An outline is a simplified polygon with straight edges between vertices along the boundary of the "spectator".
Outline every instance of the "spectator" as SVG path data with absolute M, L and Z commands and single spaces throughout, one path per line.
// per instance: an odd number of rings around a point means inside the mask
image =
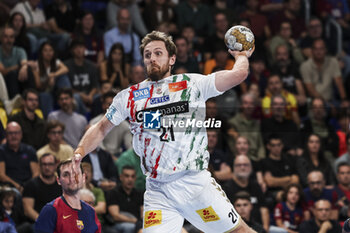
M 87 125 L 87 121 L 85 117 L 73 111 L 74 108 L 73 103 L 73 93 L 71 89 L 61 89 L 58 94 L 58 103 L 61 109 L 51 112 L 48 117 L 48 121 L 53 120 L 57 120 L 64 123 L 65 127 L 64 135 L 63 137 L 66 142 L 74 148 L 76 148 L 78 144 L 80 139 L 85 131 Z
M 70 232 L 74 229 L 84 227 L 84 231 L 89 232 L 94 232 L 101 233 L 101 225 L 93 208 L 80 200 L 79 190 L 83 188 L 85 176 L 82 172 L 82 169 L 80 165 L 80 171 L 73 174 L 73 164 L 71 159 L 60 163 L 57 168 L 58 182 L 62 187 L 62 196 L 61 196 L 46 204 L 41 211 L 34 226 L 35 232 Z M 63 220 L 59 216 L 65 216 L 70 219 L 64 222 L 66 224 L 60 224 Z
M 339 221 L 344 221 L 348 218 L 348 214 L 350 201 L 350 164 L 346 162 L 341 162 L 337 167 L 337 178 L 338 184 L 335 188 L 336 192 L 338 193 L 339 199 L 337 203 L 337 204 L 339 208 Z
M 74 94 L 74 98 L 78 105 L 78 112 L 85 115 L 88 111 L 87 106 L 90 106 L 92 104 L 95 93 L 96 95 L 98 84 L 98 70 L 95 64 L 85 59 L 85 43 L 81 40 L 77 39 L 72 41 L 71 46 L 71 51 L 73 56 L 74 57 L 64 62 L 69 71 L 68 74 L 73 90 Z
M 343 162 L 349 163 L 350 165 L 350 134 L 347 134 L 346 138 L 347 148 L 347 152 L 345 153 L 335 160 L 334 164 L 334 168 L 337 169 L 339 164 Z
M 175 8 L 176 18 L 177 22 L 177 26 L 182 30 L 185 25 L 190 25 L 194 27 L 195 33 L 198 37 L 200 44 L 203 44 L 204 38 L 213 34 L 214 32 L 214 27 L 212 19 L 213 19 L 209 6 L 204 3 L 201 3 L 201 1 L 191 0 L 187 0 L 179 3 Z
M 299 71 L 298 66 L 294 60 L 290 56 L 288 48 L 286 45 L 280 44 L 282 45 L 277 46 L 274 52 L 275 61 L 272 69 L 274 73 L 278 74 L 281 78 L 283 84 L 283 88 L 287 91 L 293 94 L 297 100 L 298 106 L 305 106 L 306 102 L 306 95 Z
M 177 69 L 182 67 L 186 69 L 188 74 L 189 73 L 198 73 L 199 71 L 199 67 L 198 63 L 196 59 L 190 55 L 189 47 L 189 43 L 185 37 L 180 36 L 176 38 L 174 42 L 175 42 L 177 49 L 177 58 L 175 63 L 173 67 L 175 74 Z
M 15 31 L 12 27 L 6 26 L 2 31 L 1 39 L 0 56 L 0 73 L 4 76 L 10 100 L 17 94 L 21 93 L 21 91 L 28 87 L 34 87 L 34 81 L 30 69 L 28 69 L 27 60 L 27 56 L 24 49 L 16 46 L 14 46 L 15 38 Z
M 21 201 L 20 198 L 13 189 L 6 187 L 1 189 L 0 190 L 0 220 L 3 224 L 3 222 L 7 222 L 17 229 L 13 231 L 15 232 L 22 233 L 31 233 L 32 231 L 31 227 L 32 228 L 30 223 L 26 222 L 26 219 L 23 213 L 23 209 L 21 205 L 18 203 Z M 7 231 L 0 231 L 0 232 L 9 233 L 11 233 Z
M 308 136 L 313 133 L 319 135 L 321 142 L 326 157 L 329 161 L 333 162 L 337 154 L 338 150 L 338 144 L 339 140 L 333 126 L 327 122 L 327 115 L 326 102 L 321 98 L 317 97 L 312 100 L 311 105 L 311 111 L 309 115 L 309 118 L 304 121 L 300 130 L 303 137 L 303 141 L 307 141 Z
M 338 233 L 342 231 L 342 229 L 338 222 L 334 220 L 332 220 L 331 215 L 331 203 L 327 200 L 323 199 L 319 199 L 315 204 L 315 207 L 313 212 L 314 216 L 314 218 L 310 220 L 304 222 L 300 225 L 299 232 L 302 233 L 317 233 L 321 232 L 334 233 Z
M 308 187 L 304 189 L 305 200 L 304 201 L 304 216 L 305 220 L 309 220 L 311 218 L 311 214 L 315 214 L 315 208 L 314 204 L 319 200 L 324 199 L 328 200 L 331 204 L 332 210 L 331 208 L 330 218 L 334 220 L 338 220 L 338 208 L 336 204 L 339 198 L 337 192 L 332 188 L 325 188 L 325 180 L 324 176 L 322 172 L 318 170 L 313 170 L 307 174 Z
M 342 80 L 339 64 L 335 57 L 327 56 L 325 43 L 323 39 L 315 39 L 312 45 L 312 57 L 307 60 L 301 64 L 300 69 L 301 74 L 307 90 L 310 97 L 317 98 L 323 98 L 330 104 L 334 105 L 335 101 L 338 101 L 332 88 L 328 88 L 335 83 L 336 89 L 341 101 L 342 106 L 347 106 L 349 105 L 343 85 Z
M 23 184 L 30 179 L 37 176 L 39 172 L 38 164 L 34 148 L 28 145 L 21 142 L 22 138 L 22 131 L 21 127 L 18 123 L 14 122 L 8 122 L 6 130 L 6 144 L 0 145 L 0 181 L 11 185 L 21 192 L 23 191 Z
M 128 29 L 135 28 L 136 31 L 139 36 L 145 36 L 148 30 L 146 28 L 141 16 L 137 3 L 130 0 L 110 0 L 108 4 L 106 9 L 107 11 L 107 28 L 109 29 L 114 27 L 118 25 L 118 15 L 122 12 L 119 10 L 123 9 L 127 9 L 130 13 L 131 18 L 131 22 L 129 26 L 128 25 Z M 107 52 L 106 55 L 108 54 Z
M 97 28 L 95 22 L 94 16 L 91 12 L 85 11 L 81 14 L 79 25 L 78 23 L 75 32 L 74 30 L 73 38 L 81 38 L 84 40 L 86 49 L 85 55 L 87 59 L 93 62 L 98 66 L 99 66 L 104 59 L 105 54 L 104 53 L 104 46 L 102 34 Z
M 84 175 L 85 173 L 85 177 L 84 188 L 85 188 L 91 191 L 95 197 L 95 201 L 93 205 L 92 206 L 97 214 L 100 221 L 103 220 L 102 215 L 106 213 L 106 202 L 104 193 L 102 189 L 98 187 L 95 187 L 91 182 L 93 178 L 93 172 L 92 167 L 90 163 L 83 162 L 82 165 Z
M 72 33 L 74 29 L 76 18 L 75 12 L 74 12 L 70 3 L 70 1 L 64 0 L 54 0 L 44 8 L 45 12 L 46 19 L 57 27 L 56 33 Z
M 108 92 L 112 91 L 113 93 L 114 91 L 113 87 L 112 89 L 112 84 L 107 80 L 100 82 L 100 89 L 98 94 L 96 95 L 95 96 L 92 104 L 91 109 L 90 117 L 93 118 L 100 114 L 104 113 L 104 111 L 102 107 L 102 96 Z
M 220 44 L 222 45 L 215 45 L 214 44 L 215 48 L 214 58 L 207 60 L 204 65 L 204 69 L 203 74 L 207 75 L 215 71 L 226 70 L 231 70 L 234 65 L 234 61 L 230 58 L 228 52 L 227 54 L 227 49 L 224 44 Z
M 247 19 L 249 20 L 251 25 L 251 29 L 254 34 L 255 38 L 256 51 L 259 52 L 264 52 L 264 42 L 265 40 L 270 38 L 271 36 L 271 32 L 270 28 L 268 24 L 268 19 L 264 14 L 260 13 L 259 8 L 259 0 L 249 0 L 247 1 L 246 2 L 246 10 L 244 11 L 240 14 L 240 18 Z
M 247 225 L 254 229 L 257 233 L 264 233 L 268 232 L 262 227 L 262 225 L 257 222 L 251 215 L 252 209 L 253 211 L 253 206 L 251 202 L 252 199 L 248 192 L 240 191 L 235 196 L 235 200 L 233 204 L 238 214 L 243 218 Z
M 141 228 L 140 219 L 142 219 L 143 209 L 143 195 L 135 189 L 134 185 L 136 178 L 136 172 L 134 168 L 130 166 L 124 166 L 120 175 L 121 185 L 117 189 L 113 189 L 109 194 L 107 201 L 108 205 L 108 212 L 111 216 L 115 223 L 113 227 L 115 230 L 120 231 L 127 233 L 132 233 L 139 230 L 139 226 Z
M 43 119 L 39 118 L 35 111 L 39 105 L 39 96 L 38 92 L 34 89 L 26 89 L 23 94 L 23 110 L 16 114 L 9 117 L 9 121 L 14 121 L 18 123 L 21 127 L 22 131 L 22 142 L 27 144 L 33 147 L 37 150 L 45 144 L 46 140 L 45 133 L 46 127 L 46 123 Z
M 31 41 L 36 42 L 32 44 L 32 49 L 36 52 L 42 41 L 47 39 L 53 41 L 57 50 L 61 52 L 65 50 L 68 44 L 70 37 L 70 35 L 61 31 L 57 26 L 56 22 L 54 20 L 46 19 L 43 11 L 38 6 L 41 1 L 35 0 L 28 0 L 26 1 L 20 2 L 11 10 L 11 14 L 18 12 L 22 13 L 25 19 L 28 30 L 32 37 Z
M 263 119 L 261 125 L 261 130 L 264 141 L 266 143 L 271 134 L 277 135 L 282 141 L 284 149 L 288 154 L 295 155 L 301 155 L 302 151 L 300 149 L 299 134 L 297 125 L 291 120 L 286 119 L 284 116 L 286 105 L 286 101 L 283 96 L 279 95 L 275 96 L 272 96 L 271 101 L 271 118 Z
M 307 187 L 307 175 L 311 171 L 316 169 L 322 171 L 326 180 L 326 185 L 334 185 L 336 182 L 336 178 L 333 169 L 329 160 L 325 156 L 323 150 L 321 146 L 321 138 L 316 134 L 311 134 L 307 140 L 306 147 L 302 156 L 298 158 L 296 162 L 296 166 L 301 183 L 303 187 Z
M 277 226 L 284 229 L 289 233 L 294 233 L 298 232 L 299 226 L 303 220 L 303 210 L 301 205 L 302 201 L 303 194 L 302 190 L 300 186 L 296 184 L 291 184 L 286 187 L 283 196 L 283 201 L 277 204 L 274 210 L 274 219 Z
M 177 26 L 174 22 L 175 17 L 173 9 L 170 2 L 163 0 L 152 0 L 148 2 L 147 1 L 143 11 L 143 20 L 149 32 L 150 31 L 157 30 L 158 25 L 162 23 L 167 23 L 168 25 L 168 29 L 170 34 L 173 34 L 177 32 Z
M 304 36 L 305 32 L 305 20 L 302 14 L 301 9 L 301 1 L 299 0 L 288 0 L 282 5 L 284 5 L 284 9 L 282 9 L 270 19 L 270 24 L 272 32 L 272 34 L 276 34 L 281 25 L 282 22 L 289 22 L 290 25 L 293 25 L 293 30 L 292 37 L 296 40 Z
M 107 151 L 107 153 L 109 153 L 114 156 L 118 156 L 123 150 L 132 148 L 132 136 L 129 129 L 129 124 L 127 121 L 123 121 L 121 124 L 112 129 L 102 142 L 102 144 L 100 145 L 102 149 Z M 96 123 L 101 119 L 104 117 L 108 108 L 112 102 L 115 95 L 115 93 L 111 91 L 106 93 L 102 96 L 102 103 L 103 113 L 100 114 L 94 118 L 89 122 L 90 126 Z
M 100 68 L 100 80 L 102 81 L 106 81 L 110 82 L 113 88 L 122 89 L 128 88 L 129 82 L 130 68 L 130 64 L 126 63 L 126 59 L 123 45 L 120 43 L 116 43 L 114 44 L 113 44 L 110 50 L 107 60 L 102 62 Z
M 14 44 L 15 46 L 23 48 L 28 56 L 32 57 L 33 55 L 30 40 L 28 36 L 27 37 L 27 32 L 26 23 L 23 14 L 19 12 L 14 12 L 16 13 L 12 14 L 9 20 L 9 24 L 15 31 L 15 40 Z
M 283 188 L 284 189 L 290 184 L 296 183 L 297 184 L 299 183 L 299 179 L 296 170 L 294 161 L 289 156 L 282 153 L 283 149 L 283 143 L 282 139 L 277 136 L 272 134 L 269 138 L 266 145 L 268 152 L 268 157 L 264 159 L 260 162 L 263 173 L 264 179 L 266 183 L 268 188 L 269 196 L 273 198 L 272 202 L 276 201 L 278 202 L 282 201 Z
M 228 120 L 229 128 L 229 135 L 241 135 L 247 138 L 249 142 L 249 148 L 248 155 L 251 160 L 257 161 L 265 157 L 265 149 L 264 145 L 260 131 L 260 121 L 253 119 L 253 115 L 256 108 L 256 100 L 253 95 L 249 94 L 245 94 L 241 96 L 241 112 L 237 114 L 232 118 Z M 235 141 L 237 138 L 231 138 Z
M 88 156 L 84 157 L 83 162 L 89 163 L 91 167 L 92 171 L 92 175 L 89 179 L 89 183 L 93 184 L 94 186 L 103 190 L 104 191 L 108 191 L 116 187 L 118 178 L 117 168 L 112 159 L 112 156 L 106 151 L 98 147 L 96 150 L 88 154 Z
M 296 125 L 299 126 L 300 124 L 300 118 L 298 112 L 298 104 L 296 99 L 294 95 L 291 93 L 283 89 L 283 85 L 280 76 L 276 74 L 272 74 L 268 79 L 268 82 L 265 96 L 262 100 L 262 103 L 263 113 L 266 118 L 271 117 L 271 113 L 272 109 L 271 106 L 271 102 L 272 96 L 283 96 L 286 101 L 286 104 L 284 114 L 284 118 L 288 120 L 293 120 Z
M 69 78 L 66 74 L 68 73 L 68 69 L 57 57 L 56 52 L 52 45 L 48 42 L 44 42 L 40 47 L 38 53 L 38 61 L 34 65 L 33 71 L 35 79 L 36 89 L 40 91 L 39 95 L 40 99 L 40 108 L 42 109 L 45 119 L 54 108 L 54 97 L 55 91 L 60 88 L 70 88 L 71 84 Z
M 347 146 L 346 137 L 350 132 L 350 114 L 349 116 L 350 111 L 346 109 L 341 109 L 339 114 L 337 118 L 338 123 L 339 127 L 340 128 L 336 129 L 336 133 L 338 137 L 339 141 L 338 146 L 338 152 L 336 156 L 336 157 L 340 157 L 341 156 L 347 152 Z
M 286 21 L 281 23 L 280 27 L 279 34 L 278 34 L 272 38 L 269 45 L 270 53 L 272 56 L 272 61 L 274 62 L 276 61 L 275 52 L 277 47 L 281 45 L 283 45 L 287 46 L 289 51 L 291 54 L 294 61 L 298 64 L 303 63 L 304 59 L 301 49 L 299 48 L 295 39 L 291 37 L 292 35 L 292 24 Z
M 251 215 L 252 219 L 258 222 L 263 224 L 265 230 L 269 230 L 269 212 L 266 206 L 264 196 L 260 187 L 256 180 L 251 177 L 252 173 L 252 167 L 251 163 L 249 159 L 246 155 L 237 155 L 235 159 L 233 164 L 234 168 L 233 172 L 232 179 L 228 180 L 223 186 L 223 190 L 224 190 L 231 203 L 235 203 L 235 196 L 237 192 L 242 191 L 248 192 L 251 195 L 250 200 L 253 207 Z
M 52 154 L 46 153 L 41 156 L 39 160 L 40 171 L 40 175 L 30 180 L 25 184 L 22 197 L 24 213 L 32 222 L 35 222 L 38 217 L 41 210 L 46 204 L 61 195 L 62 195 L 62 191 L 60 187 L 57 182 L 55 173 L 57 165 L 57 160 Z
M 129 28 L 131 24 L 131 18 L 129 10 L 123 8 L 118 11 L 117 16 L 117 25 L 108 31 L 104 33 L 105 55 L 109 56 L 110 51 L 113 44 L 117 42 L 121 43 L 123 45 L 126 57 L 125 61 L 130 64 L 137 65 L 141 64 L 141 55 L 139 49 L 140 43 L 140 39 L 136 33 L 135 33 Z
M 130 85 L 134 85 L 138 83 L 143 81 L 145 78 L 145 73 L 144 68 L 140 65 L 136 65 L 138 66 L 133 66 L 131 69 L 130 81 Z
M 140 192 L 144 192 L 145 190 L 146 177 L 143 173 L 140 166 L 140 158 L 135 152 L 132 148 L 122 153 L 119 158 L 115 161 L 115 163 L 118 169 L 118 173 L 121 177 L 122 169 L 125 166 L 133 167 L 136 173 L 135 189 Z
M 230 164 L 232 164 L 232 159 L 223 151 L 217 148 L 218 136 L 218 131 L 214 129 L 207 129 L 208 147 L 208 151 L 210 155 L 209 166 L 210 164 L 213 170 L 213 176 L 221 183 L 232 178 L 232 170 Z
M 205 38 L 203 49 L 204 51 L 204 57 L 205 61 L 212 58 L 215 52 L 215 46 L 224 44 L 224 38 L 226 33 L 229 28 L 229 23 L 227 19 L 227 16 L 221 11 L 220 11 L 215 14 L 214 19 L 215 26 L 215 30 L 214 34 L 210 36 Z
M 40 159 L 44 154 L 48 153 L 53 155 L 58 163 L 65 160 L 69 159 L 72 156 L 73 152 L 73 148 L 69 145 L 63 142 L 63 136 L 65 129 L 65 125 L 62 123 L 56 120 L 50 120 L 47 125 L 46 135 L 49 140 L 49 143 L 44 146 L 37 151 L 37 157 Z

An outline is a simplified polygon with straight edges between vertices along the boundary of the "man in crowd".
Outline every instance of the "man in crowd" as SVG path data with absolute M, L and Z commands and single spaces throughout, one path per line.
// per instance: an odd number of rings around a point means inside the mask
M 194 73 L 194 72 L 198 73 L 199 71 L 199 66 L 197 60 L 191 56 L 190 55 L 190 50 L 188 42 L 186 38 L 181 36 L 175 39 L 175 43 L 177 47 L 177 59 L 174 65 L 174 72 L 176 73 L 177 68 L 185 68 L 188 73 Z
M 23 191 L 23 184 L 30 179 L 39 175 L 39 170 L 37 158 L 35 149 L 29 145 L 21 142 L 22 138 L 22 130 L 20 125 L 16 122 L 8 122 L 6 130 L 6 137 L 7 143 L 0 146 L 0 181 L 4 183 L 8 183 L 14 187 L 21 192 Z
M 72 230 L 77 231 L 83 230 L 87 232 L 94 232 L 101 233 L 101 226 L 93 207 L 80 200 L 79 190 L 83 187 L 85 180 L 85 176 L 82 171 L 82 167 L 79 167 L 79 173 L 73 174 L 72 164 L 72 160 L 67 160 L 60 163 L 57 168 L 57 181 L 62 187 L 62 196 L 61 196 L 46 204 L 42 209 L 39 216 L 36 221 L 35 226 L 35 233 L 41 233 L 54 232 L 61 233 L 72 232 Z
M 15 121 L 20 124 L 23 134 L 22 142 L 33 146 L 37 150 L 42 147 L 45 143 L 46 139 L 45 135 L 46 127 L 46 121 L 37 116 L 35 112 L 39 105 L 39 97 L 38 92 L 34 89 L 26 89 L 23 94 L 22 99 L 23 97 L 23 110 L 14 115 L 9 118 L 9 121 Z
M 339 220 L 346 220 L 348 217 L 348 213 L 350 201 L 350 164 L 346 162 L 342 162 L 338 164 L 337 169 L 337 178 L 338 184 L 335 188 L 336 192 L 337 192 L 340 198 L 337 203 L 337 205 L 339 208 Z
M 46 131 L 48 139 L 49 139 L 49 143 L 44 146 L 37 151 L 37 155 L 39 159 L 43 154 L 48 153 L 54 155 L 54 156 L 58 163 L 67 159 L 70 158 L 73 152 L 73 148 L 69 145 L 63 142 L 63 136 L 65 129 L 65 125 L 60 122 L 56 120 L 50 120 L 47 125 L 47 131 Z
M 113 228 L 119 232 L 132 233 L 139 229 L 141 225 L 140 221 L 143 217 L 143 194 L 137 191 L 134 186 L 136 178 L 136 173 L 134 168 L 130 166 L 124 166 L 120 175 L 121 185 L 114 189 L 110 192 L 107 199 L 108 211 L 109 214 L 116 223 L 114 224 Z
M 264 195 L 259 185 L 256 180 L 251 178 L 253 172 L 251 162 L 246 155 L 238 155 L 235 159 L 233 164 L 234 168 L 231 180 L 227 181 L 223 186 L 224 191 L 231 202 L 234 203 L 235 199 L 237 193 L 242 191 L 246 192 L 250 194 L 250 202 L 252 206 L 251 219 L 253 219 L 259 223 L 262 223 L 265 230 L 268 231 L 269 227 L 269 211 L 266 205 Z
M 323 199 L 319 199 L 315 204 L 315 207 L 313 211 L 314 218 L 310 220 L 306 221 L 305 221 L 300 225 L 299 232 L 302 233 L 335 233 L 339 233 L 342 231 L 341 227 L 337 221 L 331 219 L 331 203 L 327 200 Z
M 23 193 L 22 197 L 24 212 L 27 217 L 32 221 L 35 222 L 38 217 L 41 210 L 45 205 L 47 203 L 51 201 L 61 195 L 62 191 L 60 187 L 57 182 L 55 173 L 57 165 L 57 160 L 52 154 L 46 153 L 41 156 L 39 160 L 40 171 L 40 175 L 30 180 L 25 184 Z
M 48 121 L 57 120 L 65 124 L 65 129 L 63 137 L 66 142 L 74 148 L 77 146 L 80 139 L 85 131 L 87 124 L 86 118 L 82 115 L 75 112 L 74 111 L 73 97 L 73 93 L 72 89 L 60 89 L 58 95 L 58 103 L 61 109 L 50 113 L 48 117 Z

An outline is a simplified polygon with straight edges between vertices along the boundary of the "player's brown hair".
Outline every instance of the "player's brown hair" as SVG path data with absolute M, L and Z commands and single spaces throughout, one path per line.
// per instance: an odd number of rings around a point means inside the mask
M 173 41 L 172 37 L 165 34 L 165 33 L 157 31 L 152 31 L 152 32 L 147 34 L 142 40 L 140 47 L 140 51 L 143 57 L 143 55 L 144 49 L 146 45 L 153 41 L 163 41 L 170 57 L 177 54 L 177 49 L 175 44 Z

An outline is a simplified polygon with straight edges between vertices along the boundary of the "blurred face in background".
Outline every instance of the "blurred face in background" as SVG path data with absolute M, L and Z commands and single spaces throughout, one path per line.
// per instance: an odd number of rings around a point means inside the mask
M 310 189 L 311 193 L 314 197 L 319 197 L 322 193 L 323 189 L 325 185 L 325 182 L 323 174 L 319 171 L 309 172 L 308 176 L 307 181 L 308 179 L 308 185 Z
M 348 165 L 343 165 L 338 168 L 337 177 L 338 183 L 346 187 L 348 187 L 350 184 L 350 166 Z
M 7 142 L 11 149 L 12 148 L 18 148 L 21 142 L 22 138 L 22 130 L 20 126 L 17 122 L 9 122 L 6 129 L 6 136 Z
M 219 14 L 216 14 L 215 19 L 215 26 L 217 30 L 217 31 L 222 32 L 226 32 L 228 29 L 228 22 L 226 17 L 225 14 L 221 13 L 217 13 Z
M 236 143 L 235 143 L 237 154 L 242 155 L 247 155 L 249 150 L 249 143 L 247 138 L 240 136 L 236 139 Z
M 317 62 L 322 62 L 326 55 L 326 51 L 327 52 L 325 44 L 323 40 L 315 40 L 312 46 L 312 58 Z
M 61 144 L 63 140 L 63 136 L 64 132 L 61 126 L 57 126 L 57 127 L 50 129 L 50 132 L 49 130 L 48 135 L 49 143 L 56 145 L 57 145 Z
M 88 31 L 92 30 L 92 29 L 94 25 L 94 18 L 92 14 L 86 14 L 81 20 L 82 28 L 86 30 L 90 30 Z
M 208 143 L 208 148 L 209 150 L 213 150 L 216 146 L 217 145 L 218 137 L 217 132 L 214 130 L 209 130 L 207 131 Z
M 326 200 L 323 199 L 316 202 L 314 207 L 314 211 L 313 211 L 316 221 L 318 221 L 321 223 L 325 222 L 326 221 L 330 220 L 331 208 L 331 203 L 327 200 Z
M 51 178 L 55 176 L 56 168 L 57 165 L 55 161 L 55 157 L 53 155 L 50 155 L 40 158 L 40 173 L 43 177 L 47 179 Z
M 298 188 L 294 187 L 292 187 L 288 190 L 287 197 L 287 202 L 291 203 L 292 205 L 296 205 L 298 202 L 300 198 L 300 196 Z
M 250 214 L 252 210 L 253 206 L 252 206 L 251 202 L 245 199 L 237 199 L 234 204 L 234 206 L 238 214 L 245 220 L 250 220 Z
M 54 55 L 54 50 L 51 45 L 47 44 L 43 47 L 42 51 L 42 55 L 44 60 L 47 61 L 51 61 Z
M 12 24 L 14 28 L 17 32 L 20 31 L 21 27 L 22 28 L 24 24 L 24 19 L 22 15 L 18 13 L 15 13 L 15 16 L 13 17 Z
M 234 161 L 234 175 L 239 178 L 241 178 L 248 179 L 252 171 L 252 168 L 251 163 L 249 159 L 246 155 L 238 155 Z
M 307 142 L 309 153 L 313 153 L 317 154 L 320 150 L 321 142 L 319 137 L 315 135 L 311 135 L 308 139 L 308 144 Z
M 120 179 L 122 183 L 122 185 L 125 189 L 130 190 L 134 188 L 134 186 L 136 179 L 136 174 L 135 170 L 131 169 L 123 169 L 123 170 L 120 176 Z

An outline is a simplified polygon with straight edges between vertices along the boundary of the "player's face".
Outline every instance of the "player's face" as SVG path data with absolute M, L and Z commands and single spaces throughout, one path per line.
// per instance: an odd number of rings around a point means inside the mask
M 292 204 L 297 204 L 297 203 L 299 200 L 299 192 L 297 188 L 296 187 L 292 187 L 288 190 L 287 197 L 287 202 L 291 203 Z
M 83 187 L 85 178 L 85 176 L 79 169 L 79 173 L 77 175 L 78 183 L 77 183 L 75 178 L 75 174 L 73 171 L 73 164 L 71 164 L 73 163 L 67 164 L 60 167 L 61 173 L 59 179 L 58 177 L 58 182 L 62 187 L 63 193 L 64 193 L 71 196 L 77 194 L 79 190 Z
M 339 184 L 341 184 L 345 186 L 348 186 L 350 183 L 350 166 L 344 165 L 345 166 L 340 166 L 338 171 L 337 176 Z
M 250 213 L 252 209 L 252 205 L 248 200 L 242 199 L 238 199 L 234 204 L 234 206 L 237 212 L 243 219 L 248 220 L 250 219 Z
M 170 70 L 172 65 L 174 65 L 175 61 L 175 55 L 171 57 L 170 57 L 163 41 L 153 41 L 149 43 L 145 46 L 143 57 L 144 55 L 144 62 L 146 69 L 147 75 L 151 80 L 156 81 L 157 81 L 168 76 L 170 76 Z

